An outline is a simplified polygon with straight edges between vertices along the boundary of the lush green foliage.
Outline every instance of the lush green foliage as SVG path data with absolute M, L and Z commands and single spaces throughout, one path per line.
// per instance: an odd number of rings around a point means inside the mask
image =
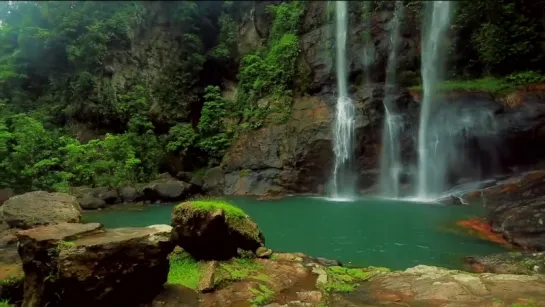
M 274 17 L 267 46 L 243 57 L 239 73 L 239 86 L 236 104 L 242 117 L 242 128 L 256 128 L 261 126 L 264 120 L 271 112 L 278 111 L 289 112 L 293 85 L 296 69 L 296 60 L 299 53 L 299 45 L 298 34 L 299 20 L 304 10 L 304 3 L 296 1 L 282 3 L 276 6 L 269 6 L 269 11 Z M 266 97 L 270 98 L 267 101 L 259 101 Z
M 540 34 L 543 30 L 543 13 L 538 3 L 526 0 L 509 1 L 505 0 L 495 1 L 480 1 L 468 0 L 455 3 L 457 7 L 456 13 L 453 19 L 453 26 L 457 39 L 451 52 L 453 71 L 456 75 L 477 76 L 489 74 L 502 75 L 542 67 L 545 62 L 543 38 Z
M 201 140 L 199 142 L 199 147 L 213 157 L 221 158 L 230 143 L 231 131 L 225 124 L 227 117 L 230 113 L 231 109 L 231 105 L 230 101 L 223 99 L 221 96 L 220 88 L 217 86 L 208 86 L 205 90 L 205 101 L 201 113 L 201 117 L 198 126 L 199 131 L 202 136 Z
M 48 190 L 66 191 L 69 186 L 87 185 L 96 186 L 111 186 L 116 187 L 131 182 L 150 179 L 150 174 L 156 174 L 159 148 L 158 142 L 153 134 L 138 135 L 133 133 L 127 133 L 119 135 L 106 134 L 105 139 L 96 139 L 86 143 L 82 143 L 73 138 L 63 135 L 57 130 L 48 130 L 35 118 L 22 114 L 0 117 L 0 186 L 13 188 L 19 191 L 33 190 L 37 189 Z M 143 149 L 148 148 L 143 152 L 136 149 Z
M 235 5 L 227 0 L 219 13 L 214 2 L 179 1 L 155 4 L 133 1 L 96 2 L 92 1 L 66 2 L 33 2 L 21 1 L 0 3 L 0 172 L 0 186 L 11 187 L 19 191 L 38 189 L 63 191 L 72 185 L 115 186 L 147 180 L 169 167 L 165 162 L 174 157 L 198 157 L 203 152 L 220 159 L 230 141 L 216 114 L 216 120 L 204 117 L 198 131 L 196 117 L 202 100 L 206 100 L 204 113 L 215 112 L 211 94 L 203 95 L 204 87 L 200 81 L 202 70 L 209 56 L 214 57 L 223 49 L 229 51 L 222 56 L 231 57 L 237 48 L 235 19 L 230 14 Z M 144 66 L 127 56 L 141 37 L 141 26 L 147 26 L 157 13 L 167 20 L 175 33 L 171 43 L 179 43 L 179 53 L 167 59 L 167 65 L 151 63 L 155 61 L 163 61 L 161 54 L 146 54 L 152 65 Z M 219 31 L 217 45 L 205 46 L 201 37 Z M 80 141 L 73 136 L 81 134 L 70 127 L 82 127 L 93 132 L 92 136 Z M 162 48 L 174 48 L 166 41 L 152 42 Z M 140 71 L 142 67 L 162 67 L 160 71 Z M 195 168 L 202 167 L 204 157 L 191 164 Z M 217 19 L 217 30 L 210 16 Z M 208 128 L 211 120 L 218 124 Z M 139 55 L 138 61 L 148 60 Z M 119 68 L 126 70 L 118 75 Z
M 237 40 L 236 25 L 234 19 L 230 15 L 226 13 L 222 13 L 219 18 L 218 22 L 220 27 L 219 40 L 218 44 L 212 51 L 212 55 L 218 58 L 224 59 L 235 58 L 237 54 Z

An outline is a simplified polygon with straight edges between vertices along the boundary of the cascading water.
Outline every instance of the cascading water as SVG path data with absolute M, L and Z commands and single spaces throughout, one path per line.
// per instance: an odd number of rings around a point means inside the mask
M 403 17 L 404 10 L 403 1 L 396 1 L 394 15 L 390 27 L 390 52 L 388 60 L 386 76 L 385 96 L 384 101 L 385 114 L 382 138 L 382 142 L 383 146 L 381 155 L 379 184 L 380 192 L 383 196 L 390 197 L 400 197 L 400 176 L 403 168 L 400 156 L 400 141 L 399 136 L 403 124 L 402 120 L 402 116 L 398 114 L 394 104 L 394 99 L 396 92 L 396 74 L 400 37 L 401 22 Z
M 350 167 L 352 163 L 354 152 L 355 114 L 355 108 L 348 94 L 347 75 L 346 48 L 348 21 L 348 10 L 346 1 L 335 1 L 336 25 L 336 70 L 338 93 L 336 108 L 336 115 L 333 130 L 333 137 L 335 160 L 334 166 L 331 197 L 334 199 L 352 199 L 355 194 L 355 178 Z
M 423 85 L 423 96 L 420 114 L 420 121 L 418 137 L 418 175 L 417 198 L 423 199 L 427 199 L 435 197 L 441 192 L 444 187 L 445 175 L 443 166 L 435 163 L 431 158 L 432 150 L 438 148 L 437 140 L 433 135 L 429 133 L 430 127 L 429 123 L 431 114 L 437 107 L 436 95 L 438 82 L 442 74 L 442 70 L 443 60 L 440 43 L 444 36 L 450 21 L 451 5 L 451 1 L 432 1 L 426 3 L 428 10 L 432 12 L 428 22 L 426 32 L 422 37 L 421 70 Z

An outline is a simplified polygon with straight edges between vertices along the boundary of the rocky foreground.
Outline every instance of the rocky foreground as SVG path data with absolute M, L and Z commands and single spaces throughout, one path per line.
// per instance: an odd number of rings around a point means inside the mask
M 7 300 L 0 304 L 26 307 L 43 306 L 133 306 L 137 307 L 196 306 L 473 306 L 545 306 L 545 281 L 543 255 L 539 253 L 522 253 L 468 259 L 469 269 L 480 273 L 471 273 L 421 265 L 402 271 L 393 272 L 385 268 L 348 268 L 336 261 L 311 257 L 298 253 L 276 253 L 265 247 L 265 239 L 258 226 L 241 210 L 223 201 L 205 200 L 182 203 L 173 210 L 172 225 L 157 225 L 139 228 L 105 229 L 98 223 L 80 223 L 79 209 L 72 196 L 41 192 L 28 195 L 29 199 L 48 199 L 52 214 L 36 220 L 23 205 L 24 195 L 7 202 L 10 224 L 26 230 L 12 229 L 11 236 L 16 238 L 6 243 L 0 251 L 0 299 Z M 484 273 L 494 271 L 502 274 Z

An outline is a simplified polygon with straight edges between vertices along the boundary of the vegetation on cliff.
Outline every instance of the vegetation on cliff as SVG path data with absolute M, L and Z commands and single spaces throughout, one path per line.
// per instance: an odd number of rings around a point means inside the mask
M 119 187 L 130 183 L 148 181 L 161 172 L 193 171 L 218 164 L 232 141 L 241 134 L 269 123 L 282 123 L 289 119 L 293 96 L 306 91 L 306 78 L 313 73 L 303 70 L 300 37 L 309 1 L 288 1 L 267 5 L 263 26 L 256 19 L 256 3 L 228 1 L 188 1 L 160 2 L 116 1 L 40 2 L 18 1 L 0 3 L 0 187 L 10 187 L 17 191 L 46 190 L 66 191 L 69 186 L 104 186 Z M 507 88 L 529 74 L 514 74 L 543 68 L 543 5 L 525 0 L 511 1 L 458 1 L 449 41 L 451 77 L 461 79 L 486 77 L 500 89 Z M 252 50 L 241 48 L 241 27 L 250 21 L 260 36 Z M 411 23 L 420 24 L 423 1 L 407 1 L 408 11 L 414 13 Z M 391 3 L 375 0 L 363 16 L 373 18 L 380 10 L 391 9 Z M 224 95 L 226 80 L 236 83 L 235 95 Z M 331 7 L 323 13 L 331 14 Z M 517 80 L 504 79 L 508 75 Z
M 156 4 L 141 2 L 22 2 L 2 3 L 0 33 L 0 109 L 0 186 L 22 191 L 38 189 L 64 191 L 71 185 L 116 186 L 152 179 L 159 171 L 168 170 L 173 157 L 182 161 L 182 168 L 190 171 L 219 161 L 231 140 L 241 130 L 260 126 L 268 108 L 258 106 L 258 99 L 271 94 L 289 98 L 298 48 L 297 30 L 298 18 L 302 13 L 302 4 L 298 2 L 270 6 L 270 13 L 274 15 L 271 37 L 263 47 L 241 58 L 240 89 L 234 101 L 222 98 L 218 77 L 211 77 L 208 70 L 238 62 L 236 22 L 241 5 L 230 1 L 218 2 L 167 2 Z M 153 38 L 161 41 L 148 43 L 172 48 L 174 61 L 162 65 L 164 54 L 136 54 L 150 27 L 157 27 L 157 19 L 164 18 L 169 26 L 161 29 L 171 42 L 159 35 Z M 147 60 L 157 63 L 126 63 Z

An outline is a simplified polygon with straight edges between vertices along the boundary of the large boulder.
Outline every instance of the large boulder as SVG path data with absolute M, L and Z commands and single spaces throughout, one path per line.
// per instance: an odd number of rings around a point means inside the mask
M 75 197 L 64 193 L 50 193 L 42 191 L 36 191 L 15 196 L 6 201 L 2 207 L 2 211 L 5 222 L 12 228 L 26 229 L 42 225 L 54 224 L 62 222 L 77 223 L 81 221 L 81 209 L 79 204 Z
M 26 230 L 18 233 L 19 243 L 19 253 L 23 263 L 25 278 L 24 285 L 25 289 L 23 306 L 133 306 L 150 301 L 162 288 L 167 279 L 169 268 L 168 255 L 174 247 L 170 240 L 171 227 L 167 225 L 158 225 L 141 228 L 122 228 L 104 230 L 98 223 L 80 224 L 63 223 Z
M 105 187 L 98 187 L 94 188 L 88 187 L 82 186 L 84 187 L 74 187 L 70 188 L 69 193 L 77 198 L 80 204 L 83 209 L 99 209 L 121 202 L 120 196 L 117 190 L 111 188 Z
M 502 234 L 511 242 L 529 249 L 541 250 L 545 250 L 545 197 L 543 196 L 545 192 L 545 171 L 541 170 L 527 173 L 519 177 L 512 178 L 500 182 L 495 186 L 482 190 L 481 195 L 486 212 L 487 219 L 493 230 Z
M 143 193 L 146 200 L 155 201 L 162 201 L 166 202 L 183 200 L 195 192 L 195 186 L 189 183 L 182 181 L 176 179 L 167 174 L 161 174 L 159 178 L 145 186 L 143 189 Z
M 79 198 L 80 206 L 84 209 L 88 210 L 99 209 L 107 207 L 107 206 L 106 202 L 102 199 L 88 195 L 82 196 L 84 197 Z
M 173 241 L 197 259 L 208 260 L 222 260 L 229 259 L 238 255 L 239 250 L 248 251 L 255 253 L 258 248 L 264 245 L 264 237 L 256 224 L 240 209 L 222 201 L 208 200 L 210 201 L 193 201 L 183 203 L 175 207 L 172 213 Z
M 137 188 L 126 186 L 128 187 L 123 187 L 119 189 L 119 194 L 121 198 L 123 201 L 128 203 L 136 201 L 142 197 L 142 193 L 136 189 Z

